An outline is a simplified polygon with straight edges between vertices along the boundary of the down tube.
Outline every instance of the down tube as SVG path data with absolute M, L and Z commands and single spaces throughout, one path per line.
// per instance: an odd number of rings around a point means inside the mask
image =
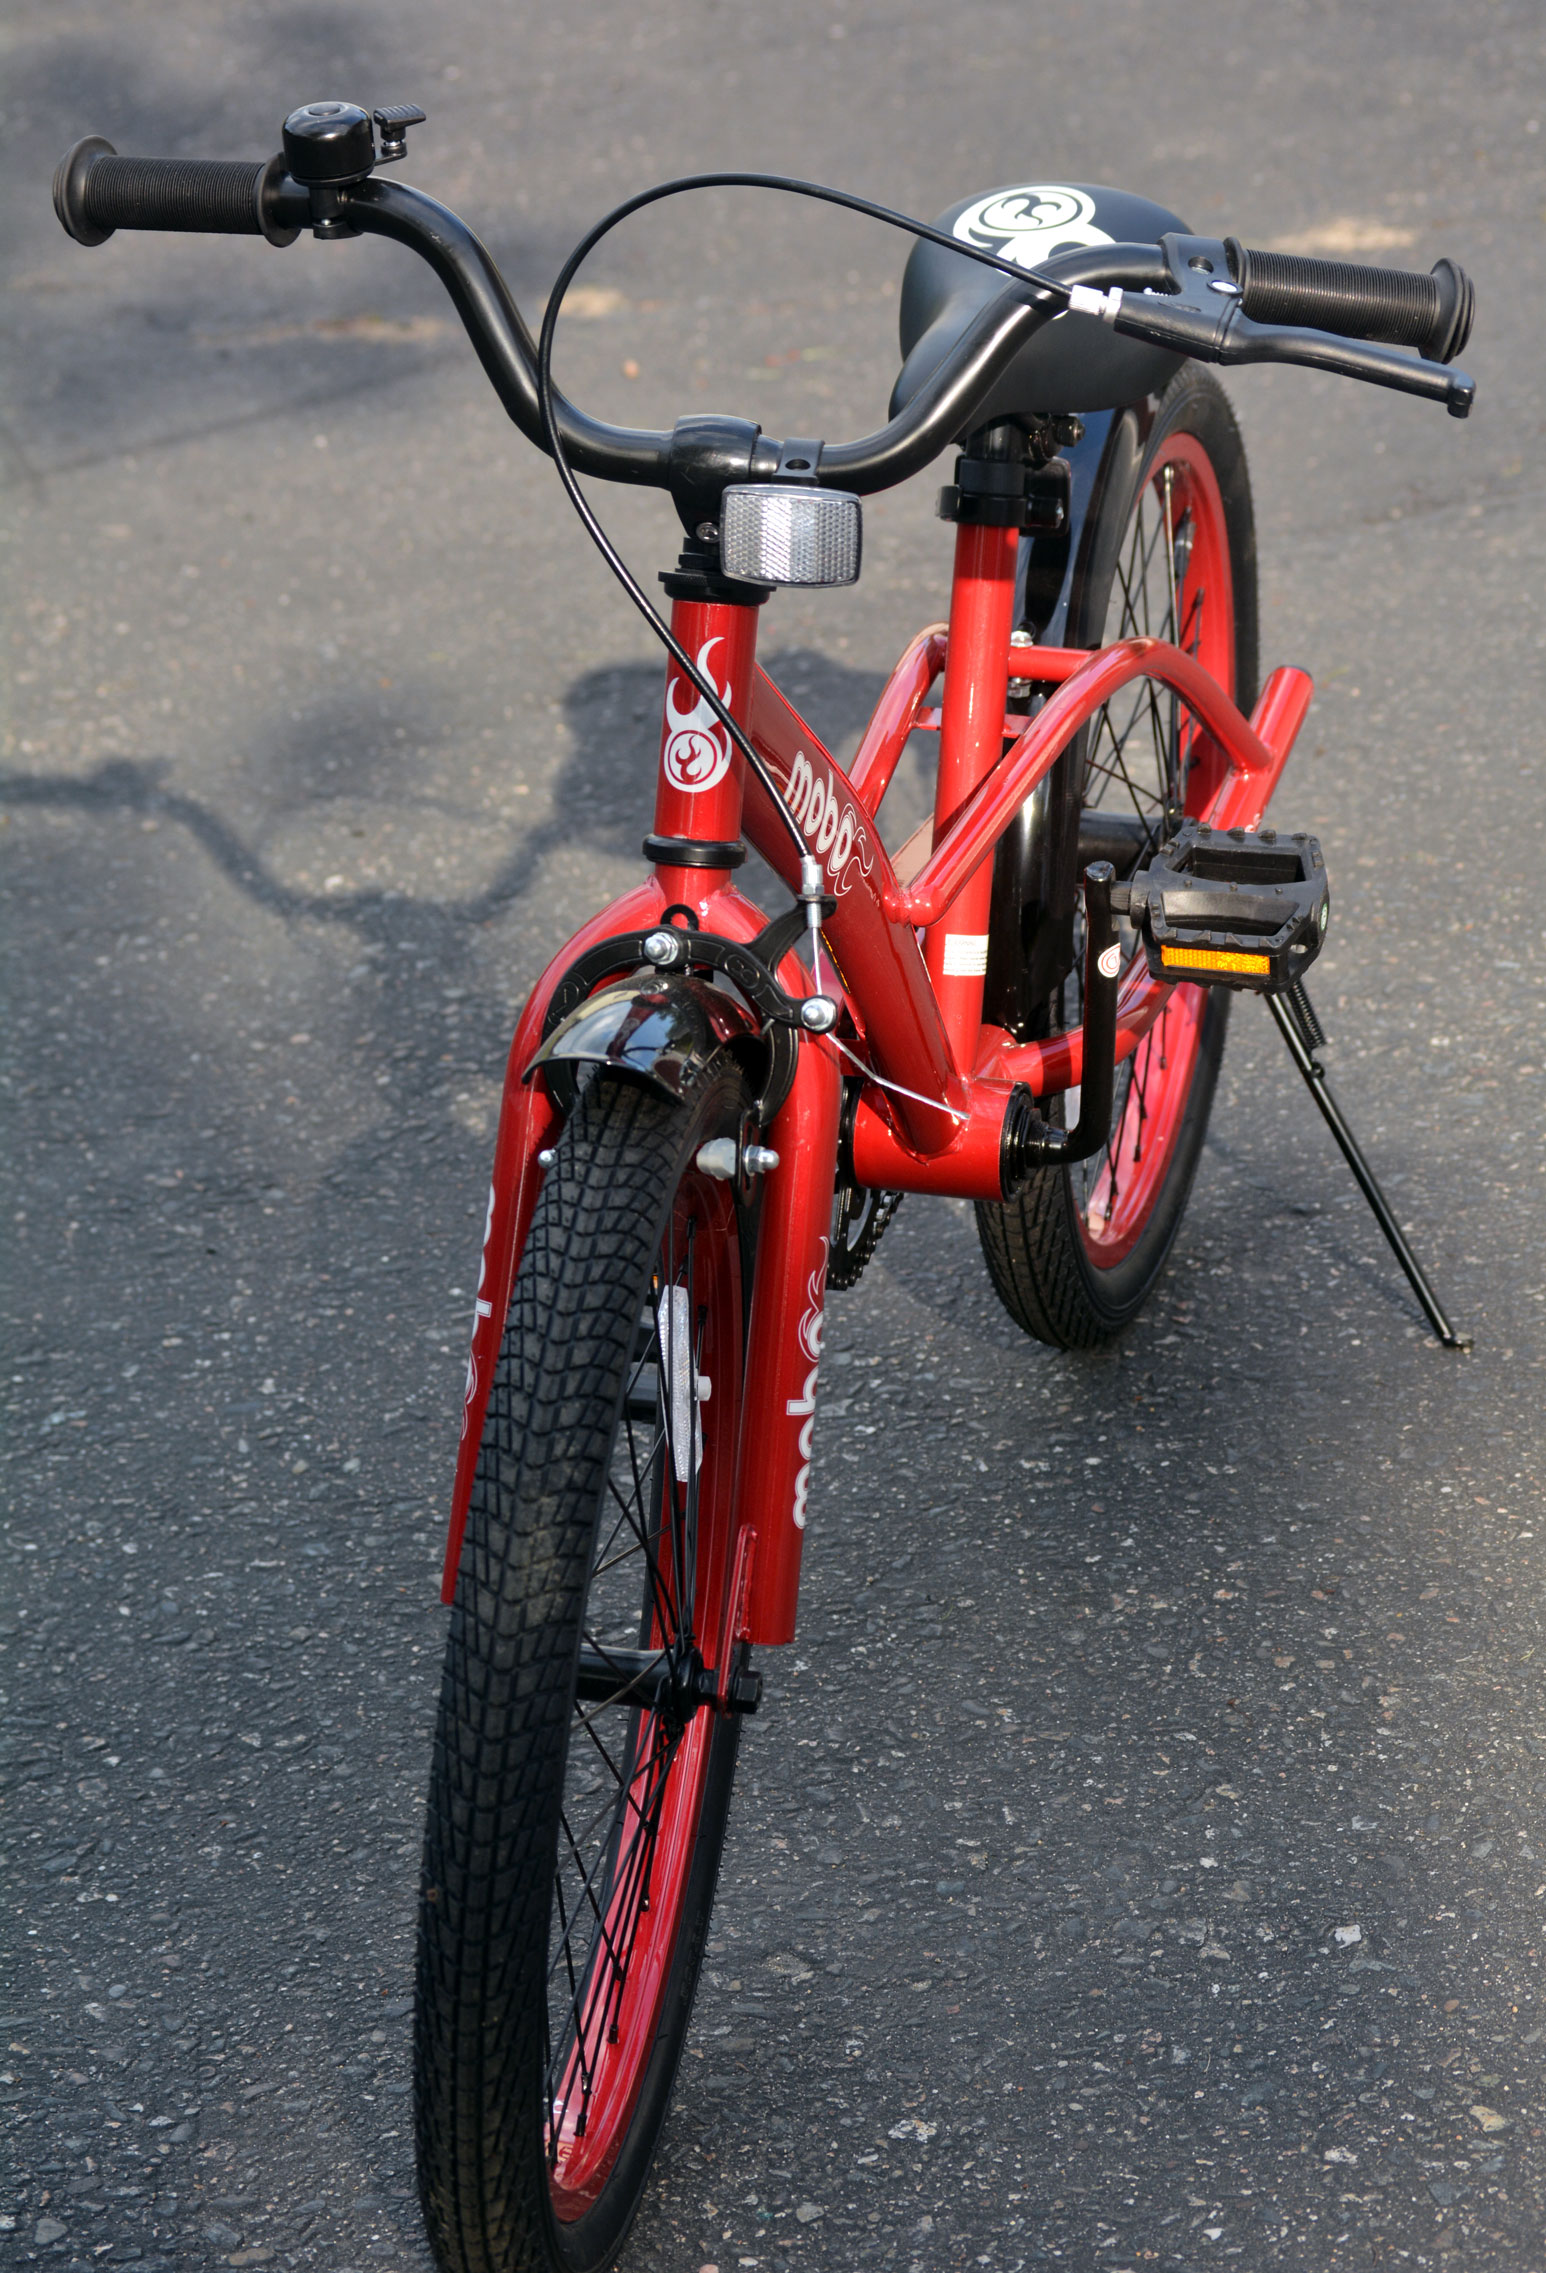
M 811 850 L 822 862 L 837 908 L 824 931 L 881 1073 L 902 1087 L 894 1108 L 910 1143 L 921 1152 L 942 1152 L 956 1136 L 965 1093 L 916 938 L 908 926 L 887 920 L 882 901 L 901 892 L 873 821 L 840 768 L 773 683 L 759 669 L 754 678 L 749 730 L 796 814 Z M 745 784 L 746 835 L 791 889 L 797 888 L 798 873 L 787 836 L 758 780 L 748 771 Z
M 784 1644 L 793 1639 L 810 1476 L 813 1421 L 820 1356 L 841 1089 L 837 1060 L 826 1044 L 806 1037 L 801 1043 L 795 1082 L 768 1135 L 781 1164 L 765 1179 L 753 1291 L 736 1492 L 738 1554 L 751 1553 L 749 1592 L 741 1638 L 760 1645 Z

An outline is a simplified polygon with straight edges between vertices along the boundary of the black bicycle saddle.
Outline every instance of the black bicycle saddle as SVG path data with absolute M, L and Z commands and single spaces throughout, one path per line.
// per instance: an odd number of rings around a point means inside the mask
M 1147 198 L 1096 185 L 1033 183 L 1012 185 L 967 199 L 949 208 L 934 224 L 965 242 L 1030 268 L 1060 252 L 1109 242 L 1154 244 L 1165 231 L 1187 232 L 1185 222 Z M 1009 366 L 993 395 L 973 416 L 974 427 L 1017 412 L 1091 412 L 1119 407 L 1162 390 L 1181 360 L 1168 352 L 1119 336 L 1096 316 L 1064 314 L 1035 336 Z M 904 363 L 891 395 L 893 417 L 944 359 L 979 308 L 1009 286 L 997 271 L 927 241 L 917 242 L 905 267 L 900 306 L 900 338 Z

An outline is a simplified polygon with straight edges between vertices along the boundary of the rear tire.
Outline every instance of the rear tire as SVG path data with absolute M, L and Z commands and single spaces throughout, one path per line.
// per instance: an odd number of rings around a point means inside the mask
M 743 1079 L 727 1062 L 685 1106 L 606 1075 L 582 1088 L 548 1170 L 521 1261 L 490 1396 L 449 1633 L 428 1803 L 418 1943 L 415 2078 L 420 2192 L 432 2253 L 443 2273 L 594 2273 L 613 2262 L 639 2204 L 686 2034 L 726 1828 L 740 1721 L 699 1701 L 708 1667 L 724 1692 L 732 1660 L 730 1561 L 747 1287 L 754 1229 L 733 1183 L 707 1178 L 695 1165 L 705 1140 L 738 1134 L 748 1104 Z M 620 1696 L 623 1678 L 657 1682 L 649 1705 Z
M 1041 1171 L 1009 1203 L 977 1206 L 979 1234 L 992 1283 L 1009 1313 L 1026 1332 L 1059 1348 L 1091 1348 L 1111 1338 L 1138 1313 L 1159 1278 L 1180 1224 L 1205 1138 L 1227 1027 L 1228 995 L 1183 984 L 1117 1075 L 1109 1144 L 1088 1162 Z M 1254 522 L 1243 445 L 1228 399 L 1212 378 L 1188 364 L 1160 397 L 1145 437 L 1138 412 L 1124 413 L 1108 446 L 1106 480 L 1084 541 L 1083 600 L 1071 637 L 1082 646 L 1143 634 L 1164 638 L 1196 655 L 1246 711 L 1256 699 L 1257 637 Z M 1218 755 L 1189 710 L 1139 681 L 1092 720 L 1081 751 L 1081 808 L 1142 815 L 1154 844 L 1173 833 L 1181 814 L 1203 810 L 1214 789 Z M 1054 999 L 1049 1031 L 1078 1025 L 1082 1017 L 1082 915 L 1075 925 L 1073 970 Z M 1124 923 L 1123 969 L 1143 950 Z

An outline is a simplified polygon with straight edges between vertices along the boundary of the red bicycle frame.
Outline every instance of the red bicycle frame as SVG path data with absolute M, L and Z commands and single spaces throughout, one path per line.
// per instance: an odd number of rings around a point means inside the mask
M 999 1201 L 1004 1114 L 1019 1083 L 1042 1098 L 1082 1082 L 1083 1030 L 1024 1044 L 982 1019 L 993 846 L 1072 737 L 1125 684 L 1143 677 L 1175 692 L 1198 724 L 1192 778 L 1202 786 L 1199 818 L 1221 827 L 1258 825 L 1312 698 L 1309 675 L 1287 667 L 1272 673 L 1249 720 L 1193 656 L 1155 639 L 1129 639 L 1095 651 L 1011 647 L 1016 532 L 968 525 L 958 529 L 950 622 L 918 634 L 891 673 L 848 773 L 756 664 L 757 606 L 677 599 L 671 629 L 743 725 L 823 867 L 836 910 L 823 929 L 822 992 L 839 993 L 849 1017 L 835 1037 L 802 1039 L 793 1084 L 766 1137 L 781 1163 L 765 1180 L 747 1344 L 748 1397 L 737 1460 L 734 1637 L 757 1645 L 787 1643 L 794 1631 L 822 1330 L 824 1288 L 843 1076 L 866 1073 L 853 1128 L 853 1174 L 861 1185 Z M 558 1114 L 541 1081 L 527 1079 L 555 988 L 577 957 L 608 938 L 658 925 L 668 909 L 690 909 L 704 932 L 747 943 L 768 920 L 733 884 L 731 867 L 661 866 L 572 937 L 538 982 L 521 1014 L 508 1061 L 485 1233 L 443 1583 L 451 1600 L 489 1388 L 516 1271 Z M 744 836 L 794 889 L 799 859 L 771 801 L 691 682 L 672 663 L 667 672 L 654 823 L 657 836 L 731 845 Z M 875 819 L 911 732 L 937 725 L 941 738 L 934 818 L 921 862 L 887 856 Z M 1130 1056 L 1172 993 L 1139 959 L 1122 983 L 1116 1056 Z M 1008 678 L 1028 672 L 1058 689 L 1031 724 L 1006 715 Z M 816 991 L 814 976 L 791 954 L 777 974 L 791 996 Z M 926 706 L 942 673 L 939 709 Z

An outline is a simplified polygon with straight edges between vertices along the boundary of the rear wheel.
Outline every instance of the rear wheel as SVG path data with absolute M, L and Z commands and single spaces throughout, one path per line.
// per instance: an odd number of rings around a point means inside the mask
M 1156 1283 L 1180 1223 L 1203 1144 L 1223 1047 L 1229 998 L 1220 990 L 1174 988 L 1157 1022 L 1117 1071 L 1110 1136 L 1103 1150 L 1081 1164 L 1041 1172 L 1010 1203 L 977 1207 L 979 1231 L 991 1278 L 1008 1311 L 1026 1331 L 1058 1347 L 1093 1347 L 1134 1317 Z M 1161 399 L 1146 438 L 1129 412 L 1114 433 L 1108 480 L 1087 537 L 1079 645 L 1137 636 L 1158 636 L 1195 656 L 1244 709 L 1254 701 L 1257 663 L 1254 527 L 1243 447 L 1228 399 L 1211 378 L 1187 365 Z M 1087 841 L 1101 836 L 1100 819 L 1124 823 L 1135 854 L 1172 834 L 1184 814 L 1203 811 L 1217 783 L 1218 752 L 1195 717 L 1177 697 L 1139 680 L 1093 719 L 1079 751 L 1080 800 Z M 1082 1017 L 1082 918 L 1075 918 L 1073 967 L 1050 1008 L 1049 1031 L 1078 1025 Z M 1123 972 L 1143 950 L 1124 924 Z M 1053 1113 L 1074 1118 L 1079 1094 L 1071 1091 Z
M 587 2273 L 612 2263 L 640 2200 L 686 2031 L 724 1840 L 739 1721 L 714 1705 L 731 1678 L 732 1503 L 752 1230 L 735 1185 L 703 1175 L 695 1157 L 705 1140 L 737 1134 L 748 1102 L 740 1075 L 727 1064 L 686 1108 L 609 1077 L 594 1080 L 576 1101 L 533 1217 L 491 1392 L 449 1635 L 429 1795 L 419 1933 L 415 2059 L 420 2188 L 432 2249 L 445 2273 Z

